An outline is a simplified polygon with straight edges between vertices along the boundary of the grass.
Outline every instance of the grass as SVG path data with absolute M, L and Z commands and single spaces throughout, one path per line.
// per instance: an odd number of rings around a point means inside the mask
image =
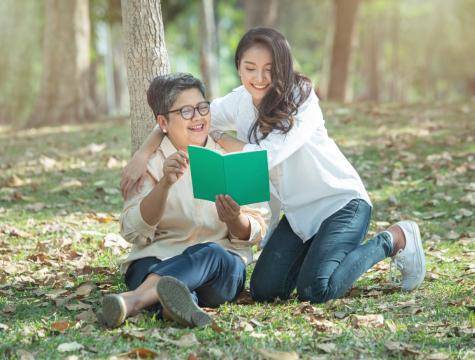
M 344 107 L 323 103 L 328 131 L 360 174 L 373 201 L 374 209 L 368 239 L 381 231 L 390 223 L 411 218 L 420 224 L 430 274 L 419 290 L 407 294 L 389 286 L 388 260 L 370 269 L 339 301 L 312 307 L 303 305 L 294 297 L 287 301 L 270 304 L 252 304 L 248 297 L 233 304 L 225 304 L 212 312 L 218 327 L 188 330 L 176 324 L 157 320 L 147 311 L 115 330 L 103 328 L 91 320 L 79 321 L 74 318 L 87 309 L 67 310 L 67 305 L 84 304 L 95 312 L 100 308 L 100 298 L 109 293 L 126 291 L 117 267 L 128 251 L 105 247 L 103 240 L 107 233 L 119 233 L 118 217 L 123 204 L 118 189 L 121 165 L 129 159 L 130 125 L 126 120 L 107 121 L 88 125 L 17 131 L 8 127 L 0 128 L 0 285 L 0 357 L 26 360 L 25 350 L 36 359 L 91 358 L 135 358 L 129 351 L 139 348 L 149 349 L 162 359 L 229 358 L 257 359 L 262 357 L 253 347 L 283 351 L 290 360 L 294 350 L 301 359 L 388 358 L 464 359 L 475 358 L 474 278 L 475 228 L 472 223 L 475 209 L 475 102 L 463 103 L 399 106 L 395 104 L 377 107 L 361 104 Z M 92 293 L 67 299 L 85 281 L 91 282 Z M 359 324 L 356 316 L 382 314 L 375 323 Z M 83 349 L 59 352 L 58 345 L 74 342 L 81 344 Z M 62 332 L 57 323 L 62 321 L 78 322 Z M 58 289 L 69 291 L 55 299 L 49 292 Z M 19 188 L 8 185 L 12 175 L 17 175 Z M 179 339 L 193 341 L 196 336 L 197 343 L 176 343 Z M 103 150 L 90 144 L 107 144 Z

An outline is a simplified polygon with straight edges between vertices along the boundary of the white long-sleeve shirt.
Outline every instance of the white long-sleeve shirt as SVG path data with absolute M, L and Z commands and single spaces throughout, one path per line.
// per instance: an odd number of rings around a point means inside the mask
M 312 238 L 318 231 L 323 221 L 346 205 L 351 200 L 357 198 L 362 199 L 371 205 L 370 199 L 358 174 L 339 149 L 333 140 L 328 136 L 317 96 L 312 91 L 309 97 L 298 109 L 293 128 L 285 135 L 275 131 L 271 133 L 257 145 L 248 139 L 248 133 L 256 118 L 257 112 L 252 102 L 252 95 L 242 86 L 224 97 L 214 100 L 211 105 L 211 130 L 237 130 L 237 139 L 247 143 L 242 151 L 267 150 L 269 170 L 274 173 L 270 185 L 271 194 L 281 203 L 285 214 L 293 230 L 304 242 Z M 271 234 L 273 229 L 269 230 L 266 239 Z M 275 204 L 270 204 L 274 212 Z M 275 167 L 277 171 L 277 179 L 275 175 Z M 274 213 L 273 220 L 277 217 Z M 277 225 L 275 220 L 273 226 Z

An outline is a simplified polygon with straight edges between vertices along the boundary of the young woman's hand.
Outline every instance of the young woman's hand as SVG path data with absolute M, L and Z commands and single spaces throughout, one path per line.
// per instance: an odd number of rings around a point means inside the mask
M 235 220 L 239 217 L 241 213 L 241 209 L 239 205 L 228 195 L 217 195 L 215 203 L 218 215 L 220 221 L 227 223 Z
M 189 166 L 189 158 L 188 154 L 180 150 L 175 153 L 169 156 L 165 161 L 163 167 L 163 172 L 164 174 L 163 179 L 168 186 L 172 186 L 185 172 Z
M 137 151 L 132 158 L 122 170 L 122 178 L 120 184 L 120 188 L 123 197 L 126 201 L 129 191 L 138 180 L 137 188 L 137 192 L 140 193 L 146 176 L 147 164 L 149 157 L 145 154 L 141 152 Z

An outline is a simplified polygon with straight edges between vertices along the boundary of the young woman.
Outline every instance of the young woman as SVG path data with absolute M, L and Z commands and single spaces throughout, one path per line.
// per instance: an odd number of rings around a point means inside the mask
M 413 290 L 420 286 L 425 276 L 426 264 L 418 226 L 413 221 L 404 221 L 390 227 L 384 232 L 362 245 L 370 224 L 372 205 L 362 182 L 356 172 L 327 133 L 322 114 L 311 81 L 294 70 L 292 54 L 288 42 L 278 31 L 264 27 L 257 27 L 244 35 L 236 50 L 235 63 L 243 85 L 223 98 L 217 99 L 211 104 L 211 135 L 227 152 L 267 150 L 272 194 L 280 200 L 285 215 L 270 236 L 251 276 L 251 296 L 258 301 L 271 301 L 278 297 L 286 300 L 296 287 L 300 300 L 321 303 L 340 297 L 363 273 L 379 261 L 389 257 L 402 274 L 401 286 L 405 290 Z M 124 169 L 121 187 L 125 196 L 130 185 L 140 178 L 144 170 L 144 157 L 155 148 L 161 136 L 160 130 L 156 129 L 130 164 Z M 237 139 L 225 134 L 225 130 L 237 130 Z
M 147 173 L 142 193 L 131 191 L 120 217 L 121 235 L 133 245 L 130 255 L 121 265 L 121 272 L 130 291 L 117 295 L 110 295 L 103 300 L 102 309 L 97 314 L 100 323 L 113 327 L 118 326 L 129 316 L 144 308 L 156 313 L 157 318 L 164 316 L 186 326 L 203 326 L 211 323 L 211 317 L 197 306 L 215 307 L 226 302 L 233 302 L 242 290 L 246 279 L 246 266 L 252 263 L 252 246 L 260 242 L 265 234 L 270 218 L 270 212 L 266 203 L 256 204 L 241 207 L 228 196 L 221 195 L 213 202 L 194 199 L 188 162 L 187 145 L 194 145 L 223 151 L 208 135 L 210 124 L 209 104 L 204 97 L 204 88 L 201 81 L 188 74 L 177 73 L 158 77 L 153 80 L 147 94 L 148 101 L 160 126 L 166 134 L 159 147 L 149 158 L 147 164 Z

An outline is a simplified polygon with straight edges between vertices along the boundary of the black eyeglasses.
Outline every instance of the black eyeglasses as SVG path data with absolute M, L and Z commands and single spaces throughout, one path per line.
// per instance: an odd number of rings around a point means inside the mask
M 198 110 L 199 114 L 203 116 L 207 115 L 209 113 L 210 109 L 210 102 L 206 101 L 205 101 L 198 103 L 197 107 L 193 107 L 190 105 L 188 105 L 180 109 L 174 110 L 167 113 L 160 114 L 160 115 L 164 115 L 175 112 L 181 112 L 182 117 L 186 120 L 190 120 L 194 117 L 195 111 L 196 110 Z

